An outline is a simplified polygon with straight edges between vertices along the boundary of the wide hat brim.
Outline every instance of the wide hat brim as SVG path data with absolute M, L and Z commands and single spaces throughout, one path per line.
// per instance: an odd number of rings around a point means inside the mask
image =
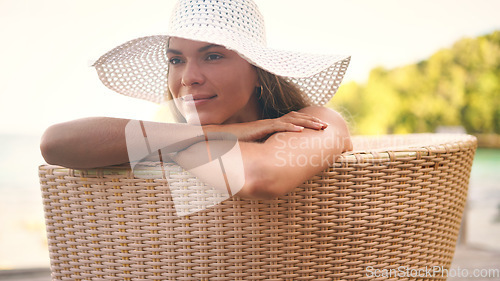
M 177 37 L 221 45 L 236 52 L 250 63 L 269 72 L 282 77 L 298 86 L 303 92 L 311 103 L 317 105 L 324 105 L 333 97 L 341 83 L 350 61 L 350 56 L 336 55 L 318 55 L 272 49 L 258 44 L 254 44 L 239 40 L 223 39 L 213 40 L 218 37 L 208 33 L 196 32 L 190 33 L 148 36 L 135 39 L 118 46 L 101 56 L 93 65 L 96 69 L 99 77 L 103 84 L 114 91 L 124 95 L 157 103 L 166 101 L 167 87 L 168 60 L 166 54 L 170 37 Z

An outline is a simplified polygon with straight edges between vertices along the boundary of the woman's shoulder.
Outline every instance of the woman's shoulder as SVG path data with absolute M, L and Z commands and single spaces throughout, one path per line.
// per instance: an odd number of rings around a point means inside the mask
M 341 121 L 345 124 L 345 121 L 341 114 L 339 113 L 333 109 L 326 107 L 317 105 L 313 105 L 311 106 L 307 106 L 297 111 L 312 115 L 324 121 L 329 123 L 329 119 L 331 121 L 337 121 L 333 123 L 336 123 Z

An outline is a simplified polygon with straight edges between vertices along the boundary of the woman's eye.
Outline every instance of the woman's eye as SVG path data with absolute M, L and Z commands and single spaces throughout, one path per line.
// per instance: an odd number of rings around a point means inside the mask
M 179 58 L 171 58 L 170 60 L 169 58 L 169 63 L 173 65 L 174 65 L 178 64 L 182 62 Z
M 206 59 L 209 61 L 217 60 L 222 58 L 222 55 L 216 54 L 209 54 Z

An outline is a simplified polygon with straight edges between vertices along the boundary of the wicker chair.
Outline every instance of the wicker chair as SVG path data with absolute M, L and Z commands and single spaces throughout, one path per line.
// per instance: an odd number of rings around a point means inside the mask
M 415 270 L 436 266 L 448 268 L 451 264 L 466 199 L 471 166 L 477 143 L 475 137 L 467 135 L 411 134 L 409 135 L 357 136 L 353 138 L 355 151 L 343 154 L 334 165 L 305 182 L 291 193 L 274 200 L 248 200 L 234 196 L 206 209 L 184 216 L 178 216 L 171 195 L 171 187 L 203 187 L 202 183 L 176 165 L 169 163 L 167 173 L 159 173 L 156 178 L 138 178 L 128 169 L 118 166 L 96 169 L 76 170 L 50 165 L 40 165 L 39 172 L 44 202 L 53 280 L 396 280 L 416 279 L 408 276 L 383 276 L 383 270 Z M 439 275 L 431 280 L 447 279 Z

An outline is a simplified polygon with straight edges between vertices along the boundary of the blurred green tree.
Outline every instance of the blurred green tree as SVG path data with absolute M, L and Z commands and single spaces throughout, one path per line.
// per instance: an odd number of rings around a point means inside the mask
M 439 50 L 428 59 L 415 64 L 408 65 L 389 70 L 379 67 L 372 70 L 366 83 L 349 82 L 341 86 L 335 97 L 326 105 L 342 112 L 350 124 L 352 132 L 356 134 L 371 134 L 425 132 L 434 132 L 438 126 L 463 126 L 468 133 L 491 133 L 500 134 L 500 31 L 495 31 L 489 34 L 472 39 L 467 37 L 455 43 L 451 48 Z

